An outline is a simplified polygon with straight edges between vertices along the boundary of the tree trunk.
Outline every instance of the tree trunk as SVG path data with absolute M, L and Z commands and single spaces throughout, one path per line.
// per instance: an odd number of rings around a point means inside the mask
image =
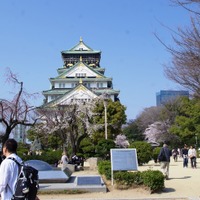
M 7 127 L 6 130 L 5 134 L 2 136 L 2 149 L 3 147 L 3 146 L 7 139 L 8 141 L 9 137 L 9 136 L 11 132 L 11 128 L 9 127 Z

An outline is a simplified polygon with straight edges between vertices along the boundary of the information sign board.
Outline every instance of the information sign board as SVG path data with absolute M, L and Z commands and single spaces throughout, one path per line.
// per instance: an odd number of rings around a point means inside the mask
M 112 186 L 113 184 L 113 171 L 135 171 L 133 170 L 137 171 L 138 169 L 138 165 L 137 154 L 136 149 L 112 149 L 110 150 L 111 158 L 111 176 Z
M 111 167 L 113 171 L 122 170 L 138 170 L 138 165 L 136 149 L 111 149 Z

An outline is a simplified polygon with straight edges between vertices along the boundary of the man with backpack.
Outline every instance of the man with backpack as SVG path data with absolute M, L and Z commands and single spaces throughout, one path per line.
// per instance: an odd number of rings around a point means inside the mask
M 169 149 L 167 144 L 164 144 L 160 151 L 159 156 L 158 154 L 158 159 L 160 163 L 162 172 L 165 177 L 166 181 L 169 177 L 169 170 L 170 156 L 172 156 L 172 153 L 170 149 Z
M 11 200 L 15 191 L 15 186 L 18 178 L 19 168 L 17 164 L 11 159 L 7 159 L 11 157 L 12 157 L 16 159 L 20 164 L 22 161 L 20 157 L 16 155 L 17 147 L 17 142 L 13 139 L 9 139 L 4 143 L 3 148 L 3 154 L 6 158 L 2 161 L 0 168 L 0 186 L 1 200 Z

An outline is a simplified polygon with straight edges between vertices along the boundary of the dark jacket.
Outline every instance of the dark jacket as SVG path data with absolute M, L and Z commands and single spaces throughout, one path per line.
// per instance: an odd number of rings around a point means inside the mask
M 182 155 L 188 156 L 188 149 L 187 148 L 183 148 L 182 151 Z
M 158 156 L 159 163 L 160 162 L 165 161 L 166 162 L 170 162 L 170 158 L 172 155 L 172 154 L 171 150 L 167 147 L 162 147 Z

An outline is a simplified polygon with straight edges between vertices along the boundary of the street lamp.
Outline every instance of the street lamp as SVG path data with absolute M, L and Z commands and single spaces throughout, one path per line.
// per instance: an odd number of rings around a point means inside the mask
M 197 134 L 195 134 L 196 147 L 197 148 L 198 143 L 197 138 Z
M 104 93 L 103 96 L 104 111 L 105 115 L 105 139 L 107 140 L 108 139 L 107 130 L 107 110 L 108 98 L 109 100 L 108 94 Z

